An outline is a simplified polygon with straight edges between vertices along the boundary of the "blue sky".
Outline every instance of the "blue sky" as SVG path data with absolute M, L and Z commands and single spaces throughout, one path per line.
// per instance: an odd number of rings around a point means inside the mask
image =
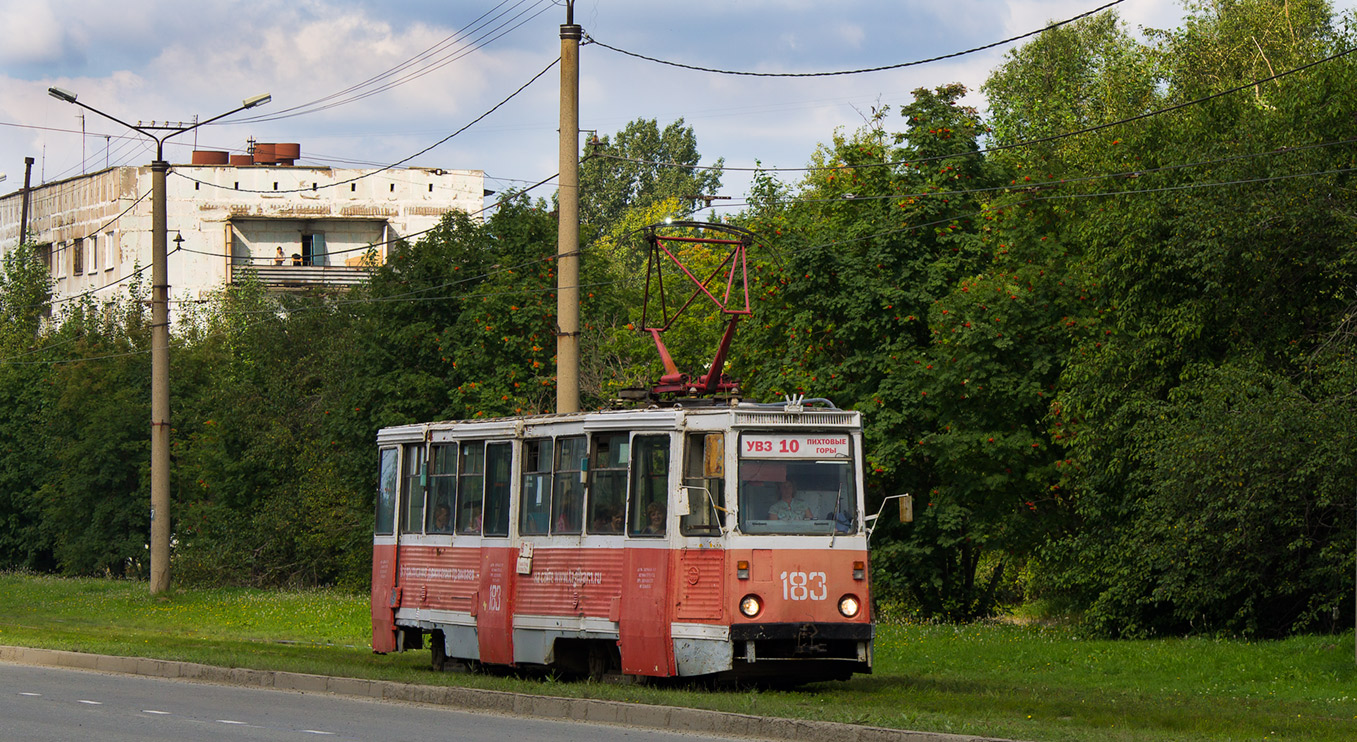
M 200 129 L 199 147 L 243 150 L 246 140 L 301 142 L 304 164 L 391 163 L 424 149 L 489 110 L 557 58 L 564 0 L 483 0 L 391 2 L 372 0 L 122 0 L 0 0 L 9 38 L 0 47 L 0 171 L 9 175 L 0 192 L 11 192 L 21 186 L 24 156 L 39 158 L 33 179 L 58 179 L 112 164 L 145 164 L 154 152 L 116 124 L 88 114 L 82 139 L 79 109 L 45 95 L 52 84 L 76 92 L 82 101 L 127 120 L 182 120 L 221 113 L 256 93 L 270 92 L 274 100 L 258 112 L 266 117 L 358 84 L 489 18 L 499 19 L 485 33 L 458 58 L 378 95 L 310 114 Z M 827 71 L 897 64 L 990 43 L 1099 6 L 1106 0 L 863 0 L 829 3 L 806 0 L 691 0 L 682 3 L 617 0 L 576 0 L 575 21 L 600 42 L 657 58 L 722 69 L 785 72 Z M 669 68 L 587 44 L 581 51 L 580 127 L 611 134 L 641 116 L 665 125 L 681 117 L 695 129 L 704 159 L 725 158 L 727 166 L 802 166 L 837 127 L 856 128 L 873 105 L 906 103 L 912 89 L 957 81 L 976 91 L 1007 48 L 906 69 L 845 77 L 794 79 L 736 77 Z M 494 191 L 537 181 L 556 172 L 558 72 L 555 68 L 485 120 L 409 164 L 483 170 Z M 1125 0 L 1116 8 L 1129 29 L 1175 27 L 1182 15 L 1177 0 Z M 740 202 L 748 178 L 732 171 L 722 192 Z M 169 149 L 170 161 L 187 161 L 189 147 Z

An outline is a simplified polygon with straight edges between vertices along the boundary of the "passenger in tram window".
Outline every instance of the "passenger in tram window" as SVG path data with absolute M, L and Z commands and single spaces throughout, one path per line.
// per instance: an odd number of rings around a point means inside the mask
M 480 534 L 482 527 L 482 515 L 480 503 L 471 505 L 470 514 L 462 533 L 467 534 Z
M 785 480 L 779 484 L 780 500 L 774 503 L 769 509 L 768 518 L 772 520 L 809 520 L 814 518 L 810 506 L 798 495 L 795 483 L 789 480 Z
M 560 512 L 555 525 L 554 532 L 563 533 L 578 533 L 580 530 L 580 519 L 578 513 L 578 508 L 573 498 L 569 498 L 562 503 Z
M 650 504 L 647 509 L 647 525 L 643 532 L 647 534 L 657 535 L 661 535 L 665 533 L 665 503 L 658 501 Z
M 622 532 L 623 520 L 623 515 L 612 507 L 600 506 L 596 511 L 593 523 L 590 528 L 590 533 L 601 534 L 617 534 Z
M 446 533 L 450 532 L 450 525 L 451 513 L 450 509 L 447 505 L 439 504 L 435 510 L 432 531 L 439 533 Z

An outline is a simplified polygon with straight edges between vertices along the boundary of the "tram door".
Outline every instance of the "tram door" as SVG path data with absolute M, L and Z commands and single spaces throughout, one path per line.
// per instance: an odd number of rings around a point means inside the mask
M 490 443 L 486 448 L 486 474 L 482 520 L 483 534 L 480 577 L 475 608 L 479 658 L 482 662 L 506 665 L 513 664 L 512 623 L 516 552 L 509 543 L 509 502 L 513 476 L 511 443 Z
M 379 450 L 380 478 L 376 504 L 373 567 L 370 607 L 373 627 L 372 651 L 383 653 L 396 650 L 394 617 L 397 557 L 396 537 L 396 509 L 400 476 L 398 448 L 386 447 Z
M 669 435 L 636 435 L 631 442 L 631 476 L 627 508 L 627 533 L 619 624 L 619 645 L 623 673 L 650 676 L 672 676 L 675 664 L 671 633 L 670 588 L 672 551 L 669 547 L 668 532 L 671 511 L 667 498 L 671 491 L 669 470 L 670 440 Z

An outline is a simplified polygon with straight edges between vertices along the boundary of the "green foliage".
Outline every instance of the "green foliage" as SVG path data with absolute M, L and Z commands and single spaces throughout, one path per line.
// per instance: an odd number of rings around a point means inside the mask
M 589 143 L 585 148 L 580 167 L 580 220 L 587 230 L 606 230 L 633 210 L 644 210 L 665 199 L 678 199 L 685 214 L 691 212 L 702 196 L 715 195 L 719 188 L 723 158 L 710 167 L 699 168 L 700 157 L 694 130 L 681 118 L 660 130 L 655 119 L 636 119 L 614 136 L 604 135 Z

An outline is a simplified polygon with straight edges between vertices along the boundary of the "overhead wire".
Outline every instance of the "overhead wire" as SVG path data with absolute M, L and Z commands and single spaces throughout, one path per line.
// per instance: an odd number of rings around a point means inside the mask
M 423 149 L 395 162 L 357 176 L 310 188 L 303 188 L 276 190 L 254 189 L 243 188 L 239 189 L 231 189 L 219 184 L 194 178 L 172 169 L 171 174 L 199 184 L 226 190 L 238 190 L 243 192 L 280 194 L 289 193 L 310 192 L 323 188 L 331 188 L 365 179 L 395 168 L 438 147 L 470 128 L 496 111 L 525 90 L 560 62 L 559 56 L 517 89 L 492 107 L 452 133 Z
M 1154 117 L 1211 101 L 1215 99 L 1286 77 L 1347 56 L 1357 51 L 1357 47 L 1352 47 L 1303 65 L 1197 98 L 1181 102 L 1113 121 L 1091 125 L 1067 132 L 1012 143 L 979 148 L 974 150 L 902 160 L 852 165 L 833 165 L 793 167 L 734 167 L 723 164 L 719 167 L 722 171 L 774 173 L 779 172 L 811 172 L 842 169 L 846 167 L 861 169 L 907 165 L 988 154 L 1048 143 Z M 706 166 L 624 157 L 597 151 L 596 156 L 605 159 L 643 164 L 699 170 L 716 170 L 719 166 Z
M 654 63 L 690 70 L 725 75 L 776 78 L 799 78 L 845 76 L 906 68 L 963 56 L 1016 42 L 1088 17 L 1119 4 L 1126 0 L 1112 0 L 1101 6 L 1069 18 L 1020 35 L 965 50 L 918 60 L 874 67 L 849 70 L 793 73 L 740 71 L 706 67 L 669 61 L 629 51 L 600 42 L 585 33 L 584 43 L 597 45 L 615 52 Z
M 339 92 L 314 101 L 277 112 L 238 119 L 230 123 L 261 123 L 319 112 L 365 99 L 412 81 L 465 57 L 524 25 L 551 8 L 550 0 L 536 0 L 533 5 L 488 31 L 482 36 L 471 41 L 469 46 L 459 48 L 425 66 L 390 80 L 392 75 L 401 73 L 432 55 L 436 50 L 460 36 L 463 32 L 454 33 L 438 44 L 382 73 Z M 541 7 L 537 12 L 521 20 L 522 16 L 535 7 Z M 377 82 L 382 84 L 363 90 L 366 86 Z M 507 30 L 503 28 L 514 21 L 519 21 Z M 503 13 L 488 22 L 493 22 L 508 13 Z M 521 6 L 525 0 L 519 0 L 513 7 Z M 477 19 L 476 24 L 486 16 L 491 10 Z M 478 25 L 472 31 L 480 30 Z

